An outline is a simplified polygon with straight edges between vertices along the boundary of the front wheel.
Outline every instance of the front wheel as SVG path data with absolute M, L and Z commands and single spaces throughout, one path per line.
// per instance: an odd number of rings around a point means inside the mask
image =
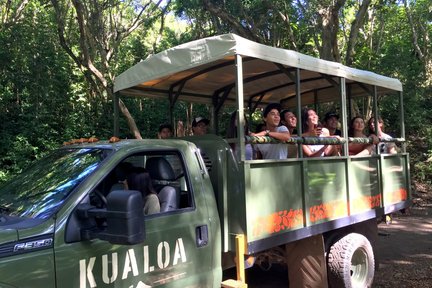
M 350 288 L 360 288 L 371 287 L 373 281 L 375 266 L 374 256 L 372 247 L 368 239 L 363 235 L 355 233 L 350 233 L 339 240 L 332 245 L 327 256 L 327 261 L 329 286 L 333 288 L 339 288 L 343 287 Z

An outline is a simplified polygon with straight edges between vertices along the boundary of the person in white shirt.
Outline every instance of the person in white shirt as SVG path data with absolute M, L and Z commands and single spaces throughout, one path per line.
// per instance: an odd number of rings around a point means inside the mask
M 303 132 L 302 136 L 311 137 L 329 137 L 331 136 L 328 129 L 322 126 L 319 122 L 319 118 L 316 112 L 312 108 L 305 107 L 302 112 L 302 118 Z M 334 156 L 339 155 L 339 145 L 324 145 L 320 144 L 318 145 L 302 145 L 304 155 L 307 157 L 311 157 Z M 335 135 L 331 137 L 340 137 Z
M 370 134 L 378 136 L 381 139 L 389 139 L 393 138 L 389 135 L 383 132 L 384 126 L 384 122 L 381 117 L 378 117 L 378 129 L 375 130 L 375 118 L 371 117 L 368 122 L 369 130 Z M 378 152 L 384 154 L 395 154 L 398 152 L 397 151 L 395 143 L 391 142 L 381 142 L 377 144 L 378 146 Z
M 265 130 L 260 132 L 254 133 L 250 133 L 251 136 L 269 136 L 283 142 L 288 140 L 290 137 L 289 129 L 285 126 L 279 126 L 281 118 L 280 117 L 281 105 L 278 103 L 271 103 L 266 106 L 263 112 L 263 117 L 265 124 Z M 275 144 L 256 144 L 255 148 L 257 152 L 257 159 L 286 159 L 288 155 L 287 144 L 281 143 Z

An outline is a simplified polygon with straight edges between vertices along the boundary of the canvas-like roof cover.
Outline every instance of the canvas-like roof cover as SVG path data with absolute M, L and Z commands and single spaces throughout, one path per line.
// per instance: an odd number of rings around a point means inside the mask
M 124 95 L 143 97 L 163 98 L 168 99 L 169 94 L 178 96 L 178 100 L 202 103 L 214 103 L 214 96 L 221 97 L 225 91 L 226 104 L 234 104 L 237 98 L 235 87 L 236 80 L 235 63 L 235 54 L 243 56 L 243 69 L 244 97 L 245 101 L 255 101 L 260 97 L 263 104 L 270 102 L 280 102 L 286 106 L 294 106 L 295 100 L 295 81 L 294 76 L 295 68 L 301 68 L 301 82 L 302 104 L 312 104 L 316 98 L 321 102 L 338 99 L 339 91 L 337 84 L 340 77 L 346 78 L 347 95 L 354 97 L 371 93 L 374 84 L 379 94 L 387 93 L 393 91 L 402 91 L 402 85 L 399 80 L 376 74 L 372 72 L 351 68 L 338 63 L 319 59 L 293 51 L 268 46 L 251 41 L 234 34 L 226 34 L 193 41 L 171 48 L 150 57 L 140 62 L 115 78 L 114 91 Z

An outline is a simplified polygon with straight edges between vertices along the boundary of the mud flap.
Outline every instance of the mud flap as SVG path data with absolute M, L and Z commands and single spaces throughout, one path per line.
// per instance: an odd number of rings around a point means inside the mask
M 290 243 L 286 245 L 286 253 L 288 269 L 289 283 L 289 288 L 301 288 L 305 287 L 318 288 L 328 288 L 327 277 L 327 273 L 325 255 L 324 240 L 322 234 L 313 236 Z

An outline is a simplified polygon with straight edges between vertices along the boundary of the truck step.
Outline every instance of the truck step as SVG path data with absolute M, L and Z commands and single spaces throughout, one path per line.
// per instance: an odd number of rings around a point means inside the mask
M 221 287 L 226 288 L 247 288 L 248 286 L 247 284 L 239 280 L 229 279 L 227 280 L 226 280 L 221 283 Z

